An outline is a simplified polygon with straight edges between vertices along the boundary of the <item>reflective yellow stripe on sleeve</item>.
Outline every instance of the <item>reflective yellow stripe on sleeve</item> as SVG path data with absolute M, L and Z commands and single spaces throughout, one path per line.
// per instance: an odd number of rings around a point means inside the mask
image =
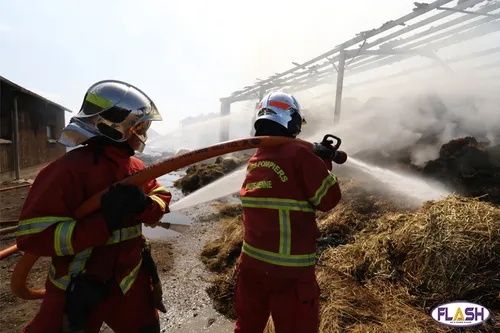
M 73 255 L 74 251 L 72 245 L 72 237 L 74 229 L 76 225 L 76 221 L 72 221 L 60 222 L 57 226 L 55 231 L 54 240 L 54 246 L 56 255 L 60 256 Z
M 60 222 L 73 221 L 73 219 L 69 217 L 62 217 L 48 216 L 46 217 L 40 217 L 22 220 L 18 224 L 18 228 L 16 232 L 16 236 L 21 236 L 38 233 L 55 224 Z
M 166 204 L 162 199 L 155 195 L 150 195 L 149 197 L 158 204 L 161 208 L 163 213 L 167 212 L 166 211 Z
M 166 194 L 170 193 L 165 187 L 161 186 L 157 187 L 159 188 L 156 188 L 149 192 L 149 195 L 158 194 Z
M 142 235 L 142 224 L 137 225 L 119 230 L 115 230 L 112 234 L 110 238 L 108 240 L 107 245 L 119 243 L 120 241 L 124 241 L 139 237 Z
M 333 173 L 329 173 L 329 174 L 323 181 L 321 185 L 317 190 L 314 196 L 309 199 L 309 202 L 314 206 L 318 206 L 330 187 L 334 185 L 337 181 L 336 177 Z

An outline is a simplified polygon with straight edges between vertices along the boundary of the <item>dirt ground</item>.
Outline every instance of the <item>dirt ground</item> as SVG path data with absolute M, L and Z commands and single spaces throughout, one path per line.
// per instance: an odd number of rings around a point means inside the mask
M 22 187 L 9 190 L 5 190 L 0 192 L 0 221 L 10 220 L 14 220 L 18 219 L 23 204 L 29 190 L 29 186 L 24 186 L 26 187 Z M 5 227 L 4 223 L 0 223 L 0 227 Z M 2 185 L 0 189 L 7 187 Z

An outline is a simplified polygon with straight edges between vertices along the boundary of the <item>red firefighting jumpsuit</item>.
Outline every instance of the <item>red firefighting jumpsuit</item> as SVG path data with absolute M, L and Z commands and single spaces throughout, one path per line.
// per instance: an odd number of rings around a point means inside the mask
M 340 189 L 335 175 L 330 172 L 331 162 L 322 160 L 306 147 L 294 143 L 271 148 L 259 149 L 249 162 L 246 177 L 240 193 L 244 211 L 244 241 L 239 264 L 235 295 L 235 307 L 237 318 L 234 333 L 262 333 L 271 313 L 277 333 L 317 333 L 319 322 L 318 314 L 319 287 L 316 281 L 315 272 L 316 237 L 320 234 L 315 221 L 315 210 L 328 211 L 337 205 L 341 197 Z
M 65 290 L 72 276 L 84 271 L 89 277 L 103 281 L 107 281 L 114 276 L 116 284 L 112 284 L 110 297 L 100 305 L 88 324 L 85 332 L 98 332 L 104 321 L 116 332 L 138 332 L 149 327 L 154 327 L 158 321 L 158 311 L 154 309 L 151 291 L 150 276 L 142 266 L 141 250 L 145 245 L 145 240 L 142 234 L 142 223 L 151 224 L 157 223 L 168 210 L 171 194 L 155 180 L 144 186 L 143 190 L 153 201 L 142 214 L 132 219 L 122 221 L 122 228 L 109 233 L 104 218 L 98 211 L 78 220 L 72 218 L 74 212 L 86 199 L 145 167 L 141 161 L 134 157 L 130 157 L 126 149 L 111 145 L 102 147 L 95 143 L 69 152 L 40 171 L 28 195 L 21 214 L 17 236 L 18 249 L 42 256 L 52 256 L 52 263 L 46 283 L 46 293 L 39 312 L 22 332 L 60 332 L 63 319 L 63 310 L 65 299 Z

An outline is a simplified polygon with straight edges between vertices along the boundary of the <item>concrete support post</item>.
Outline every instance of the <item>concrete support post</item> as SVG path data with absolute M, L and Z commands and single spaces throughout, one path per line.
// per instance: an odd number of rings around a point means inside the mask
M 230 124 L 229 119 L 231 103 L 230 101 L 226 99 L 222 99 L 221 101 L 220 122 L 220 140 L 221 142 L 228 141 L 229 139 L 229 134 Z
M 336 94 L 335 101 L 334 120 L 334 124 L 338 124 L 340 119 L 341 105 L 343 88 L 344 74 L 345 69 L 346 51 L 342 49 L 339 54 L 339 61 L 337 71 Z
M 14 168 L 16 180 L 20 180 L 20 152 L 19 129 L 19 125 L 17 96 L 15 96 L 13 100 L 12 119 L 12 123 L 13 129 L 12 133 L 13 143 Z

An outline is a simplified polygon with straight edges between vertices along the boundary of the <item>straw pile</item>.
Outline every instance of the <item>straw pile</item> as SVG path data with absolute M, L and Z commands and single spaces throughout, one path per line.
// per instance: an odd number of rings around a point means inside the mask
M 202 262 L 204 262 L 211 271 L 220 273 L 233 266 L 240 254 L 243 241 L 243 220 L 241 215 L 233 218 L 224 218 L 220 220 L 220 224 L 224 230 L 220 238 L 206 244 L 201 253 Z
M 236 262 L 241 252 L 241 248 L 243 240 L 243 224 L 242 215 L 243 211 L 241 205 L 232 205 L 225 204 L 221 205 L 214 205 L 218 212 L 219 225 L 222 229 L 221 237 L 213 241 L 206 244 L 201 253 L 201 260 L 207 267 L 211 271 L 217 274 L 213 283 L 207 290 L 208 294 L 213 301 L 214 308 L 221 313 L 232 319 L 236 319 L 232 300 L 234 292 Z
M 325 249 L 331 246 L 336 246 L 349 243 L 354 240 L 353 236 L 358 232 L 362 230 L 378 218 L 388 213 L 401 212 L 409 212 L 417 209 L 412 202 L 402 200 L 398 194 L 392 194 L 386 189 L 374 186 L 372 182 L 365 180 L 359 180 L 355 182 L 351 179 L 347 179 L 343 178 L 341 183 L 342 199 L 335 209 L 329 212 L 317 214 L 317 223 L 321 233 L 320 237 L 317 241 L 319 255 Z
M 498 297 L 500 293 L 500 208 L 489 203 L 458 196 L 450 196 L 442 200 L 428 202 L 415 212 L 393 213 L 399 208 L 376 203 L 381 209 L 367 209 L 365 213 L 379 218 L 367 219 L 362 226 L 351 224 L 357 231 L 350 231 L 344 245 L 326 248 L 319 259 L 317 276 L 322 292 L 320 300 L 321 323 L 319 332 L 441 332 L 450 331 L 449 327 L 434 322 L 429 315 L 431 309 L 436 305 L 460 299 L 475 302 L 487 307 L 496 316 L 500 315 Z M 223 236 L 214 243 L 206 245 L 202 258 L 213 271 L 220 272 L 213 284 L 207 291 L 213 300 L 216 310 L 231 318 L 235 316 L 232 301 L 234 282 L 234 262 L 239 254 L 242 236 L 241 217 L 220 219 L 224 229 Z M 355 212 L 360 220 L 364 220 L 363 205 L 351 207 L 347 203 L 355 198 L 350 196 L 359 191 L 353 188 L 351 195 L 347 195 L 343 208 L 319 217 L 324 228 L 330 229 L 336 218 L 342 219 L 342 212 Z M 479 330 L 483 332 L 493 332 L 499 328 L 499 324 L 486 323 Z M 274 332 L 271 320 L 266 332 Z M 354 223 L 353 217 L 345 222 Z
M 412 303 L 419 306 L 430 306 L 451 300 L 465 299 L 479 303 L 487 307 L 493 306 L 500 292 L 499 274 L 500 256 L 500 208 L 474 199 L 468 199 L 456 196 L 450 196 L 440 201 L 427 202 L 418 212 L 411 214 L 393 214 L 381 217 L 372 228 L 368 228 L 359 233 L 352 244 L 330 249 L 324 253 L 323 260 L 329 266 L 356 279 L 357 283 L 380 282 L 404 286 L 413 295 L 417 297 Z

